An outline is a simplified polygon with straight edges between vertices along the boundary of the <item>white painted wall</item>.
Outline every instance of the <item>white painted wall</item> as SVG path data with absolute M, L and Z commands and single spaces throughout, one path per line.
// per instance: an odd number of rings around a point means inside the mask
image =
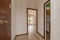
M 11 13 L 12 19 L 11 17 L 12 21 L 11 24 L 12 22 L 11 29 L 12 29 L 11 32 L 12 36 L 12 40 L 14 39 L 15 35 L 23 34 L 26 33 L 27 29 L 26 30 L 27 26 L 26 21 L 27 23 L 26 18 L 27 20 L 26 15 L 26 8 L 33 8 L 37 9 L 38 7 L 38 31 L 41 35 L 45 36 L 43 35 L 44 33 L 43 29 L 44 30 L 43 26 L 44 28 L 44 13 L 43 4 L 48 0 L 41 0 L 39 1 L 39 6 L 36 5 L 38 5 L 38 1 L 37 3 L 36 0 L 15 0 L 17 1 L 13 0 L 12 1 L 12 9 Z M 60 0 L 51 0 L 51 40 L 60 40 L 60 29 L 59 31 L 60 27 L 60 17 L 59 19 L 60 15 L 60 4 L 59 6 Z
M 12 22 L 11 29 L 11 35 L 12 33 L 11 37 L 12 39 L 10 40 L 14 40 L 14 37 L 17 35 L 23 34 L 27 33 L 27 8 L 30 8 L 37 9 L 37 4 L 38 6 L 37 2 L 38 4 L 37 0 L 11 0 L 11 5 L 12 3 L 11 8 L 11 24 Z
M 48 0 L 41 0 L 39 1 L 38 12 L 38 31 L 43 37 L 44 35 L 44 3 Z
M 51 0 L 51 40 L 60 40 L 60 0 Z
M 27 11 L 26 7 L 27 8 L 26 4 L 27 6 L 27 1 L 25 0 L 26 1 L 22 0 L 16 0 L 17 7 L 16 12 L 17 12 L 16 15 L 16 35 L 25 34 L 27 33 L 27 16 L 26 9 Z
M 16 5 L 15 0 L 11 0 L 12 4 L 11 2 L 11 40 L 14 40 L 16 33 L 16 27 L 15 23 L 16 13 Z
M 16 13 L 17 11 L 16 16 L 16 35 L 25 34 L 27 33 L 27 8 L 32 8 L 37 9 L 37 5 L 35 5 L 37 1 L 33 0 L 16 0 L 16 6 L 17 4 Z

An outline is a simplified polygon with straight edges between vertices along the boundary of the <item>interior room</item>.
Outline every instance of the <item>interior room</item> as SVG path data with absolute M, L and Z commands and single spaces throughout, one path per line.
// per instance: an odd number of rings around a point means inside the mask
M 60 30 L 59 32 L 60 28 L 60 0 L 0 0 L 0 40 L 60 40 Z

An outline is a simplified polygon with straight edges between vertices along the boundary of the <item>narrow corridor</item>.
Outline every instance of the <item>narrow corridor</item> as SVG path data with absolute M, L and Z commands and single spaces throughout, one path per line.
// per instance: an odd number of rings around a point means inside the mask
M 39 36 L 36 32 L 36 27 L 33 25 L 29 25 L 28 30 L 28 35 L 24 35 L 16 37 L 16 40 L 43 40 L 42 36 L 41 38 L 40 35 Z

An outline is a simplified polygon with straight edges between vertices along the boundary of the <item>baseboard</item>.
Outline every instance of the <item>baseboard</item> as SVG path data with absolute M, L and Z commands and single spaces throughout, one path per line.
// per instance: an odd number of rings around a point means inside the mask
M 24 34 L 17 35 L 15 36 L 14 40 L 16 39 L 16 37 L 26 35 L 28 35 L 28 33 L 26 33 Z
M 16 35 L 14 39 L 15 40 L 16 39 Z
M 41 37 L 45 39 L 44 35 L 43 37 L 38 31 L 37 34 L 41 36 Z

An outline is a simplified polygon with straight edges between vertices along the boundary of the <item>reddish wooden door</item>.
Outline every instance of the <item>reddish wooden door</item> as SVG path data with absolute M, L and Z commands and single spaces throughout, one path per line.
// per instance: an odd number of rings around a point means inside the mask
M 5 38 L 4 39 L 5 35 L 4 32 L 5 34 L 3 22 L 3 17 L 4 16 L 0 15 L 0 40 L 4 40 Z
M 0 0 L 0 40 L 11 40 L 11 8 L 8 6 L 11 4 L 11 0 Z

